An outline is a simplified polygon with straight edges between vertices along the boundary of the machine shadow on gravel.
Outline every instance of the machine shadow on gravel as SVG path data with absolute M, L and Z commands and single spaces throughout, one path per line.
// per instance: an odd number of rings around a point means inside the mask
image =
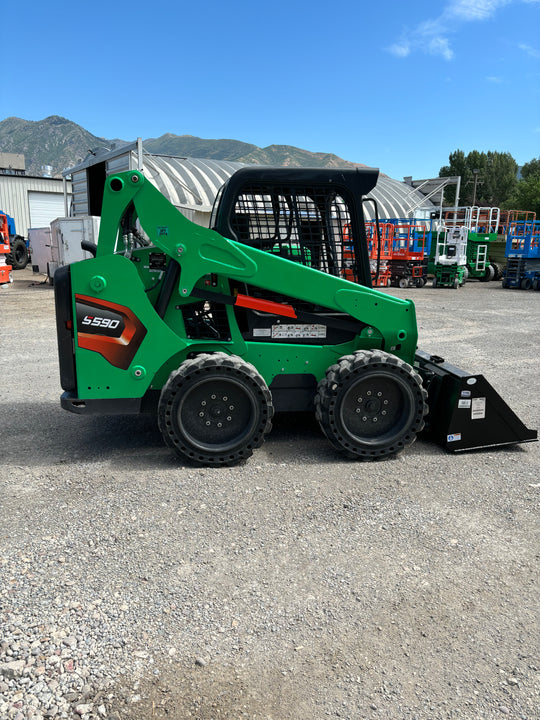
M 93 415 L 73 417 L 65 413 L 54 403 L 26 403 L 13 405 L 0 405 L 0 414 L 7 419 L 3 427 L 6 449 L 3 456 L 6 462 L 30 466 L 75 462 L 109 462 L 127 469 L 156 468 L 194 468 L 190 462 L 184 461 L 164 444 L 154 417 L 147 415 Z M 360 466 L 364 464 L 357 460 L 348 460 L 326 440 L 313 413 L 277 413 L 272 420 L 272 430 L 265 442 L 246 463 L 256 465 L 261 462 L 298 463 L 310 465 L 344 463 Z M 420 437 L 407 451 L 407 455 L 429 456 L 446 455 L 442 448 Z M 506 452 L 521 454 L 527 451 L 518 445 L 504 448 Z M 401 453 L 384 461 L 399 460 Z
M 183 461 L 164 444 L 155 419 L 146 415 L 79 416 L 75 418 L 65 413 L 54 403 L 37 403 L 27 402 L 14 405 L 0 405 L 0 414 L 7 419 L 3 429 L 3 435 L 6 442 L 5 462 L 30 466 L 75 462 L 109 462 L 138 470 L 147 465 L 152 468 L 163 467 L 192 468 L 191 463 Z M 272 431 L 261 448 L 245 463 L 276 462 L 299 462 L 310 465 L 340 462 L 362 465 L 357 461 L 348 461 L 328 443 L 312 413 L 278 413 L 273 418 Z M 434 445 L 417 442 L 407 452 L 432 454 L 443 452 Z
M 73 418 L 62 411 L 56 403 L 33 403 L 29 402 L 12 405 L 0 405 L 0 414 L 7 419 L 3 427 L 3 436 L 6 442 L 6 449 L 3 455 L 5 462 L 29 466 L 75 462 L 99 462 L 117 460 L 126 468 L 139 468 L 144 457 L 149 456 L 153 465 L 159 464 L 160 456 L 166 460 L 169 453 L 164 445 L 154 419 L 145 415 L 130 416 L 92 416 Z

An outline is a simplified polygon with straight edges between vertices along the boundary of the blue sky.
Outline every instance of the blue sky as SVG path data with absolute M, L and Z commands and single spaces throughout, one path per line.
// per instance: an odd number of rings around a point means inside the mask
M 10 40 L 0 62 L 0 120 L 12 116 L 36 121 L 53 114 L 67 117 L 99 137 L 128 139 L 157 137 L 165 133 L 188 134 L 206 138 L 230 138 L 258 145 L 287 144 L 318 152 L 333 153 L 348 160 L 374 166 L 398 180 L 409 174 L 418 179 L 436 176 L 454 149 L 510 152 L 520 165 L 540 155 L 540 0 L 342 0 L 301 2 L 297 0 L 205 2 L 118 0 L 111 2 L 11 2 L 1 9 L 5 40 Z

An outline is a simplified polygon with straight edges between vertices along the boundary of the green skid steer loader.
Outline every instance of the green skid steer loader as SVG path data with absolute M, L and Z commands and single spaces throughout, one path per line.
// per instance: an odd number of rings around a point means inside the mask
M 377 459 L 400 452 L 422 432 L 452 451 L 536 440 L 537 432 L 526 428 L 482 376 L 470 375 L 426 353 L 417 352 L 417 328 L 414 304 L 372 289 L 363 210 L 367 195 L 377 183 L 377 169 L 340 170 L 250 167 L 239 170 L 223 185 L 215 203 L 210 230 L 191 223 L 137 170 L 107 177 L 98 244 L 88 249 L 95 257 L 58 269 L 54 281 L 63 408 L 78 414 L 153 413 L 165 442 L 183 459 L 199 465 L 227 466 L 249 457 L 270 431 L 274 413 L 313 410 L 328 441 L 351 459 Z

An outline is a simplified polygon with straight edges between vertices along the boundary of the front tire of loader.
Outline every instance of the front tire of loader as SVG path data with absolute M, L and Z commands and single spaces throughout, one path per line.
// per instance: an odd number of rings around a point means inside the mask
M 410 365 L 393 355 L 380 350 L 370 351 L 360 351 L 342 358 L 327 370 L 326 375 L 319 383 L 315 400 L 316 417 L 324 433 L 333 446 L 350 458 L 367 460 L 381 458 L 395 454 L 413 443 L 417 434 L 424 428 L 424 417 L 427 413 L 427 392 L 423 387 L 421 377 Z
M 221 466 L 233 465 L 251 456 L 255 448 L 260 447 L 271 428 L 271 422 L 274 411 L 271 394 L 264 380 L 254 366 L 237 357 L 219 353 L 202 354 L 187 360 L 171 375 L 162 390 L 158 408 L 158 425 L 165 442 L 181 456 L 196 465 Z

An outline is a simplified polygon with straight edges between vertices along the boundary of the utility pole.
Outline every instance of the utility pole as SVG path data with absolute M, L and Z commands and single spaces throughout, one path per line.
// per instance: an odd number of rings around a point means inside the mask
M 474 207 L 475 206 L 476 196 L 477 187 L 479 170 L 477 169 L 473 169 L 474 180 L 473 191 L 472 203 L 470 204 Z

